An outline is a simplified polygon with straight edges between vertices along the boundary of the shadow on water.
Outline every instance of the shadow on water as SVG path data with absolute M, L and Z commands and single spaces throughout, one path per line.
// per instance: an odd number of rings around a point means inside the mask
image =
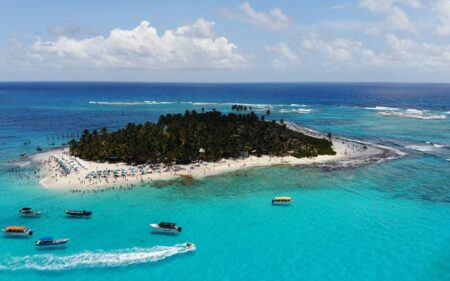
M 21 240 L 26 239 L 31 239 L 32 237 L 31 235 L 25 236 L 26 235 L 22 236 L 15 236 L 3 235 L 3 238 L 8 239 L 14 239 L 12 240 L 17 239 Z
M 169 236 L 178 236 L 178 232 L 164 232 L 153 230 L 154 231 L 150 231 L 150 234 L 154 235 Z
M 67 245 L 61 245 L 59 246 L 45 246 L 35 247 L 36 251 L 40 252 L 55 251 L 59 251 L 67 249 Z

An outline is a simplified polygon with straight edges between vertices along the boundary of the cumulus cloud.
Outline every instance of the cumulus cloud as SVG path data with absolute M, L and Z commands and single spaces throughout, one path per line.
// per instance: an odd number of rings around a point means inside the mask
M 135 29 L 122 29 L 118 28 L 111 31 L 107 37 L 100 36 L 78 39 L 62 36 L 53 41 L 47 41 L 39 38 L 22 52 L 26 54 L 27 60 L 32 62 L 36 65 L 51 67 L 91 68 L 106 69 L 138 69 L 149 70 L 172 69 L 231 69 L 243 67 L 249 60 L 238 50 L 237 46 L 224 37 L 216 34 L 213 29 L 214 23 L 199 19 L 194 24 L 179 27 L 174 30 L 168 30 L 159 35 L 156 29 L 146 21 L 142 21 Z
M 379 64 L 379 59 L 373 50 L 363 47 L 363 44 L 360 42 L 352 40 L 345 38 L 339 38 L 331 40 L 323 40 L 315 38 L 305 38 L 302 43 L 302 48 L 306 51 L 316 51 L 327 56 L 329 60 L 330 60 L 336 63 L 342 63 L 356 65 L 366 64 L 377 65 Z
M 440 25 L 436 27 L 435 32 L 437 35 L 442 36 L 450 36 L 450 1 L 446 0 L 437 0 L 432 6 L 432 10 L 436 15 L 440 23 Z
M 286 30 L 291 26 L 291 21 L 289 17 L 279 8 L 273 8 L 266 12 L 262 12 L 254 10 L 248 2 L 244 2 L 243 4 L 234 9 L 225 9 L 224 12 L 225 16 L 230 19 L 237 20 L 248 23 L 256 27 L 261 28 L 272 31 L 277 31 Z
M 432 43 L 418 42 L 408 38 L 401 38 L 394 34 L 387 34 L 384 38 L 386 49 L 378 52 L 364 46 L 363 43 L 345 38 L 339 38 L 330 40 L 326 40 L 315 38 L 305 38 L 302 43 L 302 49 L 308 54 L 313 52 L 317 52 L 326 56 L 325 66 L 333 65 L 336 68 L 345 67 L 389 69 L 395 69 L 421 71 L 429 72 L 432 71 L 446 71 L 450 70 L 450 45 L 440 45 Z
M 450 70 L 450 45 L 439 45 L 432 43 L 417 42 L 407 38 L 399 38 L 397 35 L 391 34 L 386 35 L 386 42 L 390 49 L 388 59 L 391 65 L 396 66 L 409 67 L 413 67 L 431 71 L 432 70 Z
M 272 65 L 277 69 L 286 69 L 298 64 L 299 62 L 299 58 L 297 54 L 292 50 L 290 46 L 283 42 L 281 42 L 273 46 L 266 46 L 266 50 L 269 52 L 276 54 L 276 58 L 272 60 Z
M 406 6 L 417 9 L 422 7 L 422 3 L 418 0 L 360 0 L 359 5 L 375 13 L 381 14 L 385 16 L 385 19 L 388 26 L 394 29 L 410 31 L 411 32 L 416 32 L 416 28 L 407 15 L 401 7 L 402 6 Z

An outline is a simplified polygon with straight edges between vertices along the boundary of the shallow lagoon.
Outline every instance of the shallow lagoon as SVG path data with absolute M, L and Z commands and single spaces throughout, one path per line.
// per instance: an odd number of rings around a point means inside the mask
M 70 280 L 135 280 L 152 278 L 156 280 L 450 280 L 450 229 L 447 222 L 450 215 L 450 130 L 449 119 L 427 119 L 387 117 L 365 107 L 386 106 L 423 109 L 439 115 L 450 110 L 440 87 L 437 97 L 433 98 L 436 89 L 428 86 L 416 95 L 428 94 L 428 104 L 423 97 L 411 102 L 411 87 L 400 88 L 408 94 L 389 95 L 389 87 L 356 85 L 312 87 L 287 85 L 263 86 L 177 85 L 140 86 L 88 85 L 7 85 L 2 84 L 2 112 L 0 135 L 1 160 L 0 185 L 0 225 L 25 224 L 36 232 L 32 239 L 0 239 L 0 279 L 29 280 L 65 279 Z M 42 189 L 36 182 L 31 165 L 20 168 L 14 163 L 22 152 L 32 153 L 37 145 L 50 148 L 49 142 L 61 143 L 84 127 L 95 128 L 107 124 L 118 127 L 132 121 L 154 120 L 162 112 L 184 112 L 185 108 L 229 110 L 228 102 L 282 105 L 272 108 L 272 117 L 298 122 L 315 129 L 392 146 L 409 154 L 403 158 L 368 166 L 346 169 L 303 167 L 277 167 L 252 169 L 191 182 L 177 181 L 140 186 L 124 191 L 113 190 L 86 194 Z M 37 250 L 32 244 L 39 236 L 71 237 L 67 248 L 50 251 Z M 184 228 L 178 236 L 153 234 L 147 224 L 166 220 L 175 221 Z M 146 101 L 183 101 L 192 103 L 125 105 L 93 104 L 88 101 Z M 63 209 L 92 209 L 94 216 L 89 219 L 69 219 L 64 216 Z M 17 211 L 26 205 L 46 212 L 41 219 L 20 218 Z M 271 206 L 270 201 L 276 195 L 289 195 L 295 199 L 291 206 Z M 181 253 L 174 245 L 188 241 L 196 242 L 197 252 Z M 280 108 L 312 108 L 310 113 L 281 113 Z M 362 93 L 368 93 L 363 100 L 350 99 L 347 95 Z M 337 88 L 334 95 L 323 94 Z M 30 138 L 32 145 L 21 144 Z M 173 248 L 152 248 L 159 245 Z M 241 94 L 229 94 L 233 90 Z

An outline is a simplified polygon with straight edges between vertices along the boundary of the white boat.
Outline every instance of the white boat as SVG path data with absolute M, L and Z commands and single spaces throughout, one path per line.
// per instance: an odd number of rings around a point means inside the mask
M 48 236 L 50 237 L 43 237 L 36 241 L 34 245 L 42 247 L 47 246 L 52 246 L 52 247 L 65 245 L 69 240 L 68 238 L 56 239 L 52 238 L 54 237 Z
M 176 225 L 176 223 L 165 222 L 161 222 L 158 224 L 150 224 L 150 228 L 151 227 L 157 230 L 165 232 L 169 232 L 178 233 L 182 231 L 182 229 L 181 227 Z
M 31 236 L 33 233 L 33 231 L 24 226 L 8 226 L 1 230 L 5 233 L 5 234 L 13 236 Z
M 26 207 L 25 207 L 20 210 L 19 211 L 19 212 L 22 216 L 33 217 L 39 216 L 43 213 L 39 211 L 32 210 L 32 208 Z
M 293 202 L 291 201 L 293 201 L 291 197 L 283 196 L 279 196 L 281 197 L 276 197 L 272 199 L 272 204 L 275 205 L 287 205 L 291 203 Z

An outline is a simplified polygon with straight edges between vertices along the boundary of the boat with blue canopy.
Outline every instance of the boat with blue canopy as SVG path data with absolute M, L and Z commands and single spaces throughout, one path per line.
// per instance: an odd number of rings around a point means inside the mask
M 69 240 L 68 238 L 56 239 L 55 239 L 51 236 L 47 236 L 45 237 L 38 238 L 40 239 L 35 242 L 36 247 L 37 246 L 58 246 L 65 245 Z

